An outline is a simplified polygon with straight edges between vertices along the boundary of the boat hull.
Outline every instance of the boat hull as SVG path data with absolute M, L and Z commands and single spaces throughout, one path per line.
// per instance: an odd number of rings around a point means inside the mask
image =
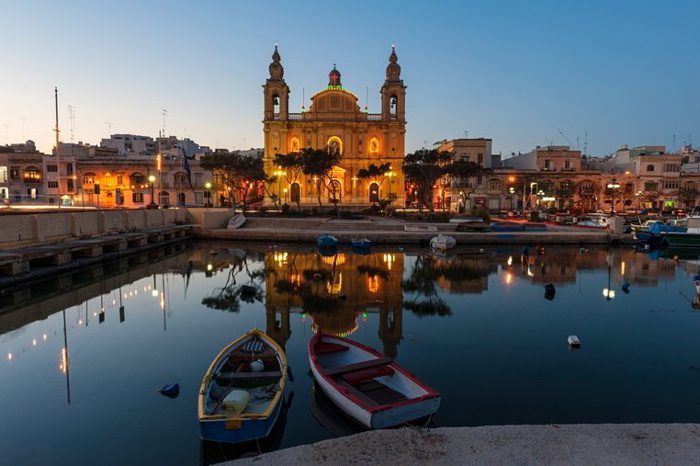
M 265 438 L 269 435 L 275 424 L 279 415 L 282 403 L 277 403 L 269 417 L 260 419 L 242 419 L 238 428 L 235 422 L 230 423 L 228 419 L 200 421 L 200 435 L 202 440 L 224 443 L 242 443 Z
M 664 238 L 665 238 L 669 248 L 700 248 L 700 234 L 694 233 L 671 232 L 662 233 Z

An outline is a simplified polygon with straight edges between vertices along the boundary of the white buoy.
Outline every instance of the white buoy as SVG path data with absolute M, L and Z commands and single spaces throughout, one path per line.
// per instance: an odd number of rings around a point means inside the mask
M 581 346 L 581 342 L 579 338 L 575 335 L 569 335 L 567 341 L 570 347 L 579 347 Z

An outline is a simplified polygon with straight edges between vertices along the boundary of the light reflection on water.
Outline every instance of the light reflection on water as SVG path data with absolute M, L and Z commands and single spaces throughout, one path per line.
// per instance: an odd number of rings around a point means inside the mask
M 98 457 L 101 463 L 195 462 L 202 455 L 195 409 L 196 392 L 204 369 L 221 347 L 251 327 L 261 327 L 285 348 L 295 374 L 293 402 L 267 448 L 285 447 L 358 431 L 357 427 L 339 415 L 315 389 L 307 373 L 306 343 L 313 332 L 320 330 L 364 342 L 395 358 L 443 393 L 443 405 L 433 421 L 438 425 L 605 422 L 700 422 L 700 322 L 693 276 L 699 272 L 698 261 L 661 259 L 623 249 L 547 248 L 543 254 L 522 255 L 520 247 L 463 249 L 447 255 L 430 255 L 421 250 L 379 249 L 363 256 L 342 248 L 336 255 L 321 255 L 305 246 L 274 247 L 218 243 L 166 250 L 66 276 L 0 297 L 0 412 L 0 449 L 9 463 L 84 463 Z M 158 387 L 174 381 L 182 386 L 181 396 L 173 400 L 157 395 Z M 566 337 L 575 333 L 584 342 L 580 351 L 568 351 Z M 217 450 L 205 449 L 206 460 L 224 459 Z M 557 291 L 546 300 L 545 285 L 551 282 Z M 623 292 L 622 283 L 629 283 L 629 293 Z

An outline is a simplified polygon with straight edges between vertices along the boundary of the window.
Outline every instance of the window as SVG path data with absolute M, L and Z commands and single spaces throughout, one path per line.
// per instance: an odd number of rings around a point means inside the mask
M 119 174 L 117 175 L 116 176 L 116 184 L 119 186 L 123 185 L 123 175 Z
M 299 151 L 300 149 L 300 143 L 298 138 L 297 137 L 293 137 L 290 142 L 289 151 L 293 153 Z
M 10 179 L 18 179 L 19 177 L 19 168 L 15 167 L 11 167 L 10 170 Z
M 624 187 L 624 194 L 629 195 L 634 194 L 634 184 L 632 183 L 626 183 Z
M 178 205 L 180 206 L 184 206 L 186 203 L 186 197 L 185 193 L 179 193 L 178 196 Z
M 398 111 L 398 100 L 396 95 L 392 95 L 390 98 L 390 103 L 389 114 L 391 119 L 395 119 L 397 115 Z
M 544 170 L 551 170 L 553 167 L 552 161 L 550 160 L 545 160 L 544 163 Z
M 50 164 L 49 166 L 48 164 L 46 168 L 47 172 L 51 172 L 53 173 L 57 172 L 57 165 Z
M 133 187 L 137 187 L 140 185 L 144 184 L 146 180 L 144 175 L 138 172 L 134 172 L 129 178 L 130 183 Z
M 343 153 L 343 144 L 342 140 L 338 137 L 337 136 L 333 136 L 328 139 L 327 146 L 328 153 L 329 152 L 337 152 L 342 155 Z
M 671 181 L 664 181 L 664 189 L 678 189 L 679 187 L 679 181 L 677 180 L 673 180 Z
M 195 203 L 196 205 L 200 205 L 204 204 L 204 199 L 203 192 L 196 192 L 195 195 Z
M 49 181 L 47 184 L 48 189 L 49 188 L 56 189 L 58 188 L 58 182 L 56 181 Z
M 26 168 L 23 172 L 23 179 L 25 182 L 34 183 L 40 181 L 41 177 L 41 172 L 35 167 L 31 166 Z
M 649 181 L 645 183 L 644 187 L 645 191 L 649 191 L 653 192 L 658 190 L 658 183 L 650 181 Z
M 665 164 L 664 167 L 664 171 L 667 172 L 679 172 L 680 170 L 680 166 L 676 164 Z
M 491 190 L 500 190 L 500 181 L 497 179 L 492 179 L 488 181 L 488 189 Z
M 70 163 L 66 165 L 67 171 L 67 175 L 72 175 L 74 170 L 73 169 L 73 165 L 74 164 Z
M 183 172 L 179 172 L 174 175 L 174 187 L 179 188 L 187 186 L 187 178 L 185 173 Z
M 2 166 L 1 168 L 0 166 L 0 182 L 4 182 L 3 183 L 7 182 L 7 177 L 8 173 L 7 171 L 7 167 Z
M 203 186 L 202 179 L 203 174 L 201 173 L 195 173 L 194 176 L 194 186 L 198 187 L 202 187 Z
M 565 160 L 564 163 L 564 168 L 568 170 L 571 169 L 571 161 L 569 160 Z
M 67 188 L 68 192 L 70 192 L 74 191 L 74 180 L 70 179 L 68 180 L 67 181 Z
M 82 179 L 82 184 L 85 185 L 89 185 L 94 184 L 96 174 L 89 172 L 85 173 Z
M 161 191 L 159 194 L 159 202 L 162 206 L 166 207 L 170 205 L 169 194 L 167 191 Z
M 478 153 L 477 156 L 477 160 L 478 164 L 483 165 L 483 153 Z
M 28 196 L 32 199 L 36 199 L 37 197 L 37 192 L 36 188 L 29 188 L 27 192 L 28 192 Z
M 654 170 L 654 165 L 652 164 L 648 164 L 650 165 L 647 165 L 646 171 L 649 172 L 653 172 Z
M 378 203 L 379 201 L 379 184 L 375 182 L 374 182 L 369 185 L 369 201 L 373 203 Z
M 144 203 L 143 202 L 143 193 L 138 192 L 134 192 L 133 194 L 132 192 L 132 202 L 136 204 Z

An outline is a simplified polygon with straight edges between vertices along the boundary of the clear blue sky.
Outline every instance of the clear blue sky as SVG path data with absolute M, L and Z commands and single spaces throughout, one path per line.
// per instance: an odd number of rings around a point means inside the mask
M 396 44 L 407 93 L 407 147 L 409 151 L 441 139 L 468 136 L 493 138 L 495 152 L 527 151 L 539 144 L 566 144 L 557 127 L 574 143 L 588 131 L 589 153 L 600 155 L 614 151 L 619 145 L 672 144 L 672 134 L 677 134 L 677 148 L 691 135 L 700 141 L 700 35 L 700 1 L 553 0 L 388 2 L 364 1 L 191 1 L 20 1 L 2 4 L 3 44 L 0 56 L 0 143 L 33 138 L 45 152 L 52 148 L 53 86 L 59 85 L 62 140 L 70 141 L 68 105 L 75 106 L 75 139 L 95 143 L 107 134 L 106 121 L 114 132 L 156 135 L 161 125 L 161 109 L 167 109 L 166 132 L 215 147 L 240 148 L 262 146 L 262 91 L 275 41 L 279 44 L 293 109 L 300 109 L 303 86 L 308 97 L 327 84 L 327 73 L 336 62 L 345 87 L 357 94 L 364 106 L 365 89 L 369 87 L 369 112 L 379 111 L 379 92 L 392 42 Z

